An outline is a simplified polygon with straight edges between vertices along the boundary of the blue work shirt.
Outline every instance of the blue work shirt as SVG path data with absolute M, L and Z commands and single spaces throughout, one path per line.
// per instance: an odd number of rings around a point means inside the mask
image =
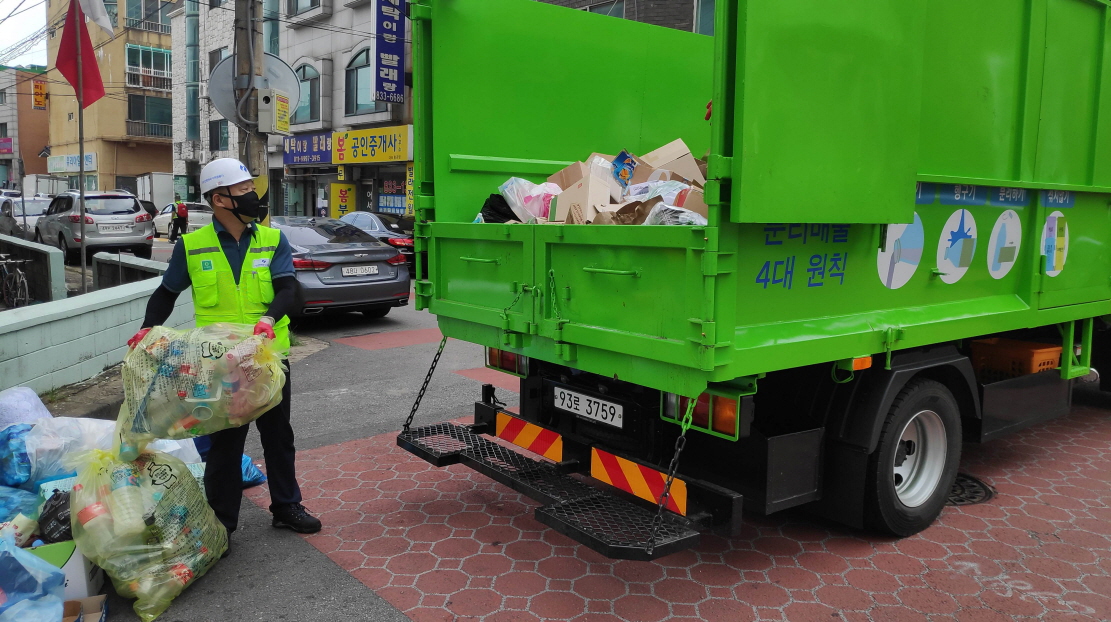
M 239 282 L 242 265 L 250 247 L 251 237 L 257 232 L 255 223 L 251 222 L 238 241 L 214 218 L 213 223 L 224 254 L 232 270 L 237 286 Z M 179 293 L 191 286 L 183 239 L 179 240 L 174 247 L 168 267 L 163 276 L 163 286 L 172 292 Z M 284 232 L 280 232 L 280 240 L 274 253 L 270 268 L 272 279 L 295 276 L 291 246 Z

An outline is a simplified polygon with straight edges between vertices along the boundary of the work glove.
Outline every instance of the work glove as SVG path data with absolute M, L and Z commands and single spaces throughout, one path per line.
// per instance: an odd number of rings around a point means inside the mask
M 275 333 L 273 329 L 274 319 L 268 316 L 263 316 L 255 326 L 253 334 L 256 335 L 262 335 L 269 339 L 275 339 Z
M 707 105 L 706 107 L 707 111 L 705 116 L 705 120 L 708 121 L 711 119 L 712 115 L 712 99 Z
M 150 332 L 151 328 L 143 328 L 127 341 L 127 345 L 132 349 L 138 345 L 146 335 Z

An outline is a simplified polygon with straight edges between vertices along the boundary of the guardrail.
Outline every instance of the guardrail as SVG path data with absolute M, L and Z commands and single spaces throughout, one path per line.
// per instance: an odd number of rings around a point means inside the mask
M 127 134 L 131 136 L 146 137 L 172 138 L 172 125 L 168 124 L 162 124 L 150 123 L 143 121 L 138 121 L 126 120 L 126 126 Z
M 128 255 L 99 252 L 94 255 L 92 263 L 93 289 L 97 290 L 140 281 L 161 276 L 167 270 L 168 264 L 163 262 L 143 259 Z
M 20 269 L 25 273 L 28 282 L 30 297 L 37 302 L 48 302 L 67 299 L 67 290 L 65 280 L 64 255 L 60 249 L 9 236 L 0 235 L 0 254 L 8 254 L 13 259 L 29 260 L 21 265 Z

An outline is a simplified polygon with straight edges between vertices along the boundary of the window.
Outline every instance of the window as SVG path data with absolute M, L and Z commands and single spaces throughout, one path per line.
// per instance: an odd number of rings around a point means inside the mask
M 374 101 L 374 91 L 375 81 L 373 72 L 374 68 L 370 59 L 370 49 L 366 48 L 359 52 L 349 63 L 346 70 L 345 101 L 345 115 L 353 115 L 385 111 L 387 104 Z
M 209 149 L 212 151 L 228 151 L 229 147 L 229 138 L 228 123 L 226 119 L 209 122 Z
M 297 15 L 319 7 L 320 5 L 320 0 L 289 0 L 289 4 L 288 15 Z
M 169 14 L 173 7 L 173 3 L 160 0 L 127 0 L 127 12 L 126 27 L 168 34 L 170 33 L 170 21 Z
M 6 91 L 2 89 L 0 89 L 0 104 L 5 104 L 6 102 Z
M 217 8 L 223 5 L 225 1 L 221 0 L 210 0 L 209 4 L 210 8 Z
M 199 96 L 199 86 L 195 85 L 188 85 L 186 88 L 186 140 L 200 140 Z
M 279 4 L 278 0 L 263 0 L 263 14 L 264 18 L 263 25 L 264 50 L 277 56 L 280 55 L 279 35 L 280 31 L 279 12 Z
M 0 123 L 0 138 L 8 138 L 8 123 Z
M 320 74 L 308 64 L 299 66 L 296 73 L 300 82 L 300 100 L 290 122 L 294 124 L 303 123 L 320 121 L 319 105 L 320 99 Z
M 170 98 L 128 94 L 127 134 L 134 136 L 144 136 L 168 138 L 172 137 L 172 110 Z
M 695 32 L 705 35 L 714 36 L 714 30 L 715 0 L 696 0 Z
M 608 1 L 590 6 L 585 9 L 592 13 L 600 14 L 618 17 L 625 17 L 624 4 L 624 0 L 610 0 Z
M 172 89 L 171 68 L 172 59 L 170 50 L 129 44 L 126 46 L 127 80 L 127 86 L 168 91 Z
M 214 67 L 215 68 L 218 63 L 229 55 L 228 48 L 226 47 L 222 47 L 218 49 L 210 51 L 208 61 L 209 65 L 208 68 L 210 74 Z
M 118 4 L 117 0 L 105 0 L 104 5 L 112 25 L 117 27 L 118 23 Z

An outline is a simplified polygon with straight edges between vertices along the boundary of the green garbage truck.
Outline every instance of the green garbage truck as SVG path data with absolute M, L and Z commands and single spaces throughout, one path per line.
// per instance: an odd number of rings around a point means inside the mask
M 411 3 L 415 117 L 416 306 L 435 314 L 444 336 L 486 347 L 487 366 L 520 376 L 520 409 L 506 409 L 489 385 L 477 397 L 473 422 L 404 427 L 397 443 L 436 465 L 463 463 L 537 500 L 536 519 L 610 557 L 648 560 L 692 546 L 706 529 L 736 533 L 744 511 L 767 514 L 800 507 L 848 526 L 906 537 L 936 520 L 956 478 L 963 443 L 982 443 L 1070 411 L 1072 386 L 1100 363 L 1100 317 L 1111 313 L 1111 54 L 1108 4 L 1088 0 L 988 1 L 932 0 L 717 0 L 714 38 L 527 0 L 415 0 Z M 645 153 L 678 138 L 706 160 L 706 226 L 534 224 L 474 222 L 483 202 L 510 176 L 539 182 L 590 153 Z

